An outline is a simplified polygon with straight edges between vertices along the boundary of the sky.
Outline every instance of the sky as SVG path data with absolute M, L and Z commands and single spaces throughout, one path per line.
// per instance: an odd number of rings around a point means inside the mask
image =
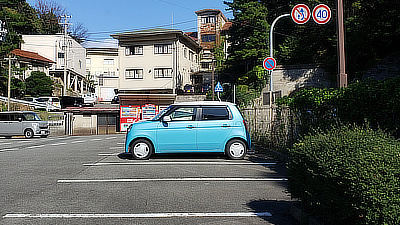
M 197 19 L 195 11 L 206 9 L 220 9 L 228 19 L 232 17 L 232 12 L 226 11 L 227 7 L 222 0 L 110 0 L 46 0 L 56 2 L 66 9 L 68 14 L 72 16 L 69 22 L 76 23 L 80 23 L 88 29 L 89 36 L 88 40 L 93 43 L 106 42 L 110 43 L 110 34 L 132 31 L 156 28 L 172 28 L 181 30 L 185 32 L 197 31 Z M 33 7 L 37 2 L 37 0 L 26 0 Z

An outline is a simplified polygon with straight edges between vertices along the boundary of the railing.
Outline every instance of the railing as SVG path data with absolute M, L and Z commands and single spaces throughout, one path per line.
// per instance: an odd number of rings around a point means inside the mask
M 41 103 L 37 103 L 29 101 L 22 100 L 10 98 L 10 102 L 14 103 L 18 103 L 28 105 L 31 107 L 33 107 L 35 109 L 44 109 L 47 111 L 58 110 L 62 108 L 60 106 L 56 106 L 48 102 Z M 8 98 L 6 97 L 0 96 L 0 101 L 7 102 L 8 102 Z

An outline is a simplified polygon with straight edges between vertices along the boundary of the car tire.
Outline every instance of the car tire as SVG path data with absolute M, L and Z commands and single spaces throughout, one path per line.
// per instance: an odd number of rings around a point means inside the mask
M 237 160 L 242 159 L 246 156 L 247 152 L 247 146 L 242 140 L 238 139 L 232 139 L 227 143 L 225 151 L 226 155 L 231 159 Z
M 34 133 L 32 129 L 26 129 L 24 133 L 25 138 L 29 139 L 33 137 L 34 135 Z
M 153 152 L 153 146 L 148 140 L 142 139 L 137 139 L 139 140 L 135 140 L 130 146 L 130 151 L 132 155 L 133 158 L 139 160 L 145 160 L 149 159 Z

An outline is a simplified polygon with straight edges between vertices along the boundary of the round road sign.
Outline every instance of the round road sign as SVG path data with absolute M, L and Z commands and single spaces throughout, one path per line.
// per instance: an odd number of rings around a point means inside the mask
M 331 16 L 331 12 L 330 8 L 326 5 L 322 4 L 318 5 L 313 9 L 313 11 L 312 15 L 315 22 L 319 24 L 325 24 L 330 21 Z
M 294 7 L 293 8 L 291 14 L 292 20 L 298 24 L 305 24 L 310 19 L 311 15 L 310 9 L 309 9 L 307 5 L 301 4 L 299 4 Z
M 264 69 L 269 70 L 273 70 L 276 66 L 276 61 L 275 59 L 271 57 L 267 57 L 263 62 L 263 65 Z

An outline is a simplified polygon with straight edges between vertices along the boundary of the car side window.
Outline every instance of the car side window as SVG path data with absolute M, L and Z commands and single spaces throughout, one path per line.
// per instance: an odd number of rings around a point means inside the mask
M 225 107 L 203 107 L 202 110 L 202 115 L 201 119 L 204 120 L 229 120 L 229 112 L 227 108 Z
M 9 121 L 9 117 L 8 114 L 0 114 L 0 121 Z
M 196 117 L 196 108 L 194 107 L 180 107 L 176 109 L 171 113 L 168 115 L 171 117 L 171 121 L 194 121 Z

